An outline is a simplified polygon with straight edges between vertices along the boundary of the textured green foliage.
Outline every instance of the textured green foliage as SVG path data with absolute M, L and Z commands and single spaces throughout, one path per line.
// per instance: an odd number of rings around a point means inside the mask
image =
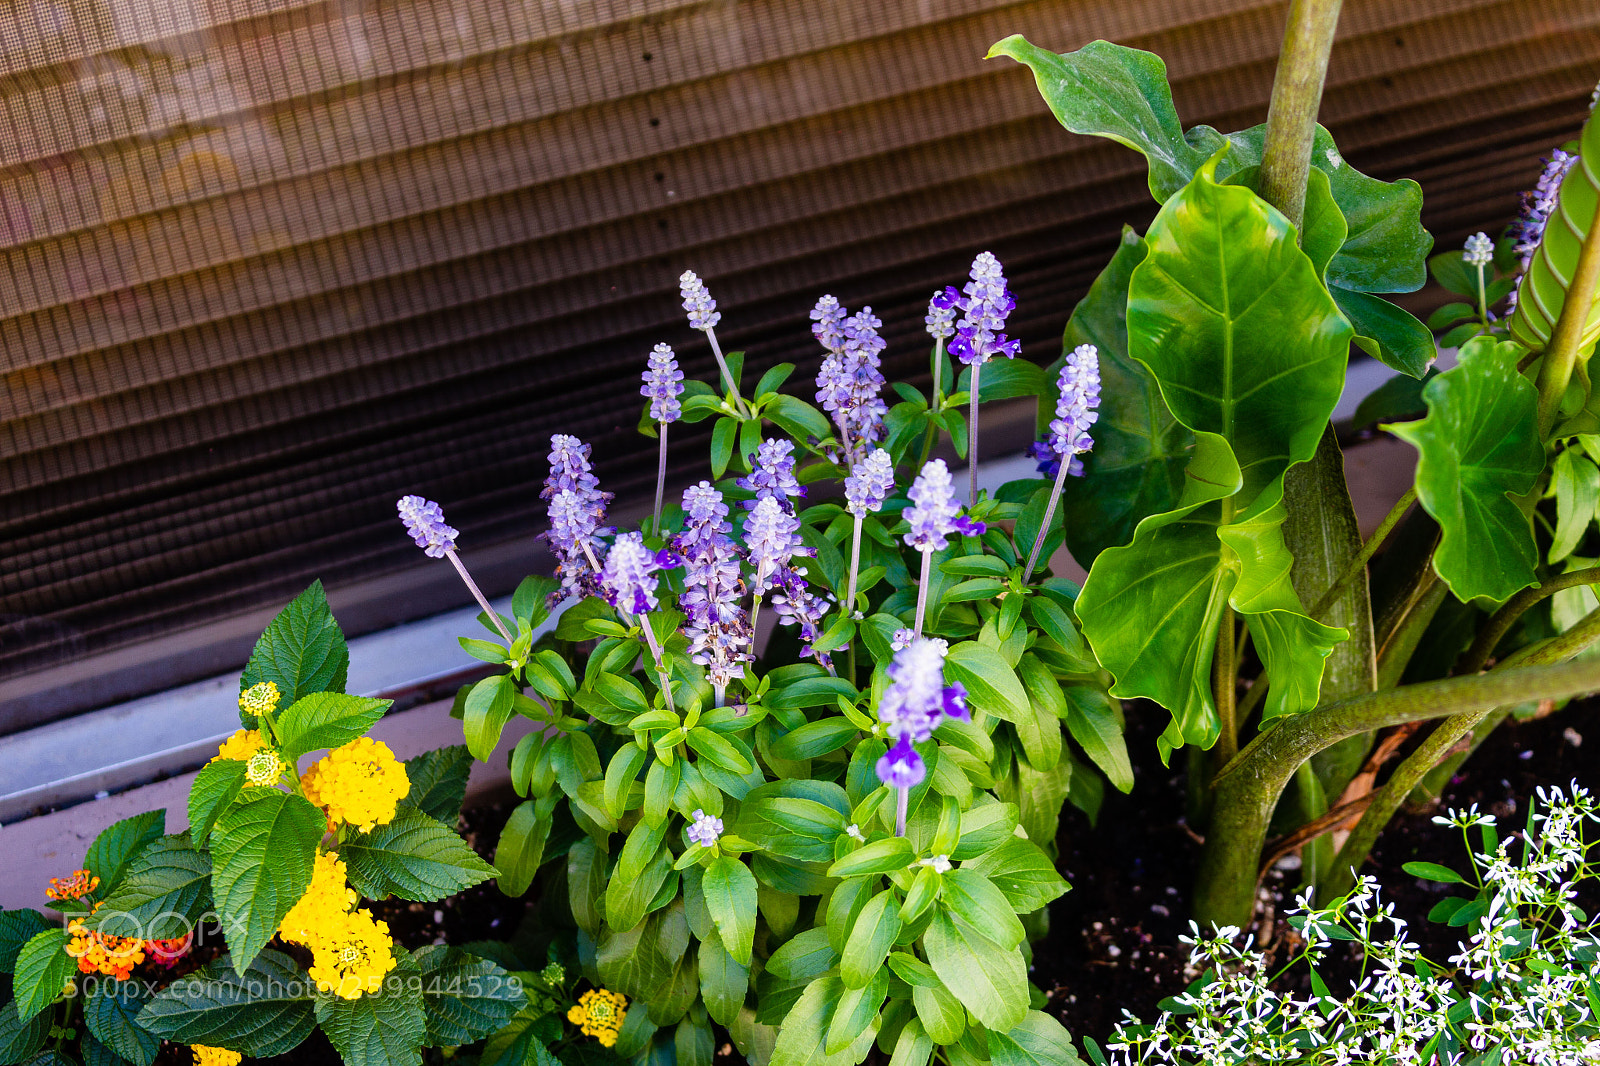
M 16 1002 L 12 1001 L 0 1006 L 0 1066 L 17 1066 L 30 1061 L 43 1045 L 50 1031 L 50 1015 L 41 1013 L 25 1021 L 19 1017 Z
M 923 938 L 929 964 L 947 989 L 987 1028 L 1004 1032 L 1021 1023 L 1026 1014 L 1028 1002 L 1026 970 L 1020 954 L 1001 947 L 963 919 L 937 910 Z
M 26 942 L 18 952 L 13 978 L 13 991 L 17 1013 L 22 1022 L 28 1022 L 62 997 L 65 982 L 76 972 L 76 962 L 64 951 L 69 937 L 65 929 L 51 928 L 37 934 Z
M 333 617 L 320 581 L 316 581 L 286 606 L 268 626 L 257 643 L 241 677 L 241 692 L 262 681 L 272 681 L 279 691 L 282 708 L 312 692 L 343 691 L 347 680 L 349 657 L 348 646 Z
M 266 1058 L 292 1050 L 309 1034 L 314 1023 L 313 1011 L 314 987 L 288 956 L 270 950 L 261 952 L 241 973 L 236 973 L 227 956 L 212 961 L 188 977 L 177 980 L 155 996 L 140 1012 L 137 1023 L 155 1035 L 174 1042 L 231 1048 L 253 1057 Z
M 1077 1055 L 1068 1032 L 1056 1019 L 1040 1011 L 1029 1011 L 1021 1023 L 1008 1033 L 988 1032 L 988 1048 L 993 1066 L 1082 1066 L 1082 1061 Z
M 757 886 L 755 877 L 747 866 L 732 856 L 723 855 L 716 858 L 706 867 L 702 885 L 706 908 L 715 924 L 723 944 L 732 958 L 742 966 L 750 966 L 757 907 Z
M 213 869 L 212 888 L 234 963 L 241 974 L 272 937 L 285 914 L 301 898 L 310 882 L 316 846 L 327 826 L 323 813 L 303 798 L 276 790 L 247 789 L 242 800 L 218 819 L 212 842 Z
M 482 860 L 453 830 L 418 810 L 401 808 L 393 820 L 366 833 L 356 833 L 340 845 L 339 854 L 346 863 L 351 884 L 366 898 L 382 899 L 391 894 L 414 901 L 436 901 L 499 874 L 495 868 Z
M 1441 526 L 1442 538 L 1434 556 L 1434 566 L 1455 595 L 1466 602 L 1480 597 L 1495 604 L 1536 581 L 1537 550 L 1529 518 L 1511 497 L 1531 491 L 1545 463 L 1537 427 L 1537 394 L 1533 384 L 1515 370 L 1519 345 L 1478 337 L 1461 350 L 1458 365 L 1432 379 L 1422 391 L 1430 412 L 1422 421 L 1385 427 L 1419 449 L 1416 483 L 1419 502 Z
M 203 845 L 207 840 L 216 820 L 235 800 L 244 786 L 247 762 L 235 759 L 216 759 L 201 768 L 191 786 L 187 803 L 190 837 Z
M 136 1022 L 139 1012 L 153 994 L 141 980 L 140 981 L 100 982 L 91 987 L 84 1000 L 84 1018 L 90 1033 L 118 1056 L 139 1066 L 149 1066 L 160 1047 L 160 1041 Z
M 39 933 L 51 928 L 53 924 L 38 912 L 30 909 L 0 912 L 0 972 L 11 973 L 14 969 L 17 957 L 23 945 Z
M 1540 351 L 1546 346 L 1566 300 L 1568 285 L 1575 272 L 1581 246 L 1595 220 L 1597 206 L 1600 202 L 1600 120 L 1591 114 L 1580 135 L 1578 158 L 1561 184 L 1557 206 L 1548 223 L 1540 245 L 1521 284 L 1516 308 L 1509 325 L 1511 337 L 1531 350 Z M 1600 337 L 1600 299 L 1592 305 L 1578 344 L 1581 351 Z
M 142 813 L 115 823 L 99 833 L 86 852 L 84 866 L 101 879 L 95 893 L 102 899 L 117 886 L 136 855 L 147 845 L 162 835 L 165 824 L 165 809 L 159 809 Z
M 414 971 L 396 969 L 381 992 L 351 999 L 321 994 L 315 1000 L 316 1020 L 347 1066 L 418 1066 L 421 1062 L 420 1048 L 426 1042 L 427 1030 L 422 991 L 411 986 L 406 978 L 414 975 Z
M 305 754 L 319 749 L 339 747 L 366 734 L 382 716 L 392 701 L 321 691 L 305 695 L 278 713 L 276 732 L 284 758 L 293 765 Z
M 91 921 L 99 929 L 109 934 L 144 939 L 165 939 L 181 937 L 192 931 L 211 904 L 211 862 L 209 856 L 193 847 L 187 833 L 157 839 L 141 851 L 118 886 Z
M 879 1020 L 873 1019 L 848 1046 L 832 1054 L 826 1053 L 825 1046 L 835 1007 L 846 991 L 837 977 L 825 976 L 812 981 L 805 989 L 779 1028 L 770 1066 L 853 1066 L 864 1058 L 877 1034 Z
M 410 789 L 402 803 L 416 808 L 446 824 L 455 824 L 463 804 L 473 759 L 465 745 L 453 745 L 426 752 L 407 760 L 405 766 Z

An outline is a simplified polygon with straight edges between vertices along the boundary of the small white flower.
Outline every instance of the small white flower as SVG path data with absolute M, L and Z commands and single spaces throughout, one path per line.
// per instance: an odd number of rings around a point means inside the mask
M 932 867 L 936 873 L 943 874 L 949 872 L 953 867 L 948 855 L 937 855 L 932 857 L 919 860 L 915 865 Z
M 1467 239 L 1464 246 L 1464 259 L 1467 264 L 1474 267 L 1487 266 L 1492 262 L 1494 247 L 1493 243 L 1484 232 L 1480 231 Z
M 846 834 L 859 842 L 865 842 L 865 837 L 860 829 L 858 824 L 852 823 L 845 830 Z

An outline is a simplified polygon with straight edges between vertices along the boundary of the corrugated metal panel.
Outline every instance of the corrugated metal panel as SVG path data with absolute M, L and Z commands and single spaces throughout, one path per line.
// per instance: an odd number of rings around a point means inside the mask
M 544 439 L 558 428 L 591 438 L 608 488 L 637 493 L 653 474 L 647 444 L 631 434 L 642 354 L 658 339 L 677 344 L 691 371 L 708 374 L 709 354 L 679 316 L 674 279 L 688 265 L 709 279 L 725 313 L 726 343 L 751 347 L 760 366 L 787 359 L 815 368 L 805 312 L 823 290 L 874 307 L 886 321 L 891 372 L 914 375 L 924 350 L 918 332 L 926 293 L 960 277 L 975 250 L 993 247 L 1013 275 L 1025 351 L 1048 358 L 1068 311 L 1108 254 L 1121 222 L 1149 219 L 1140 159 L 1127 150 L 1066 134 L 1046 114 L 1024 70 L 980 58 L 990 42 L 1015 31 L 1062 51 L 1102 36 L 1164 55 L 1184 121 L 1232 129 L 1262 121 L 1285 5 L 1247 0 L 881 1 L 501 0 L 67 0 L 19 5 L 0 41 L 0 614 L 25 624 L 0 628 L 0 678 L 60 655 L 93 652 L 280 598 L 316 575 L 350 580 L 417 561 L 392 520 L 392 498 L 406 490 L 438 496 L 476 544 L 534 534 Z M 1544 150 L 1576 131 L 1600 66 L 1600 7 L 1591 0 L 1347 0 L 1323 114 L 1352 163 L 1382 177 L 1416 176 L 1428 195 L 1424 219 L 1445 244 L 1505 223 Z M 701 443 L 684 433 L 674 449 L 693 465 Z

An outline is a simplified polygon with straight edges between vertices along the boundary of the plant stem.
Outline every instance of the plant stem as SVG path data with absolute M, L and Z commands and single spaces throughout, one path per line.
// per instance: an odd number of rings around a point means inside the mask
M 1528 610 L 1559 591 L 1580 585 L 1600 583 L 1600 567 L 1574 571 L 1547 579 L 1542 585 L 1523 590 L 1512 597 L 1489 619 L 1463 657 L 1458 673 L 1475 673 L 1482 669 L 1500 641 L 1520 617 Z
M 1259 178 L 1260 196 L 1279 209 L 1299 229 L 1303 220 L 1305 193 L 1316 129 L 1316 119 L 1342 0 L 1292 0 L 1272 91 Z
M 749 418 L 750 412 L 739 393 L 739 389 L 726 362 L 713 328 L 707 328 L 705 332 L 720 370 L 722 378 L 726 387 L 733 397 L 735 409 L 741 418 Z
M 980 390 L 979 381 L 982 361 L 974 361 L 972 365 L 971 388 L 969 400 L 969 416 L 967 457 L 969 468 L 969 506 L 975 505 L 977 493 L 978 419 L 979 397 Z
M 665 473 L 666 475 L 668 423 L 662 421 L 659 425 L 659 456 L 654 508 L 654 533 L 659 536 L 661 531 L 661 518 L 663 506 Z
M 1055 511 L 1064 485 L 1071 459 L 1071 455 L 1058 457 L 1060 465 L 1044 516 L 1026 565 L 1024 573 L 1023 584 L 1029 583 L 1054 517 Z
M 1600 282 L 1600 219 L 1590 226 L 1582 245 L 1572 278 L 1568 285 L 1561 311 L 1544 351 L 1538 378 L 1538 422 L 1541 438 L 1547 437 L 1553 426 L 1561 401 L 1565 394 L 1579 353 L 1580 343 Z
M 1478 298 L 1480 321 L 1485 328 L 1489 326 L 1488 318 L 1484 270 L 1484 265 L 1480 263 L 1475 265 L 1477 276 Z
M 928 586 L 931 578 L 931 558 L 933 554 L 931 550 L 923 550 L 922 556 L 921 579 L 918 586 L 918 596 L 915 615 L 914 636 L 921 636 L 924 622 Z
M 909 796 L 909 787 L 897 787 L 896 835 L 898 837 L 905 837 Z
M 1245 927 L 1253 916 L 1255 879 L 1268 822 L 1286 784 L 1306 759 L 1349 736 L 1404 723 L 1463 714 L 1528 700 L 1565 698 L 1600 690 L 1600 661 L 1580 660 L 1558 664 L 1498 669 L 1490 673 L 1423 683 L 1353 697 L 1280 720 L 1243 749 L 1213 781 L 1216 801 L 1202 856 L 1194 911 L 1203 928 L 1212 923 Z
M 853 528 L 851 556 L 848 580 L 848 592 L 842 607 L 846 617 L 854 617 L 863 520 L 863 515 L 856 514 Z
M 1366 564 L 1382 545 L 1417 497 L 1414 485 L 1397 502 L 1328 589 L 1308 613 L 1311 618 L 1319 618 L 1335 601 L 1340 593 Z
M 670 675 L 666 667 L 662 649 L 658 643 L 649 622 L 649 612 L 645 612 L 638 616 L 638 622 L 655 661 L 656 672 L 659 684 L 664 697 L 667 709 L 675 714 L 674 700 L 671 686 Z
M 1219 738 L 1213 753 L 1216 767 L 1225 766 L 1238 751 L 1238 725 L 1235 714 L 1236 708 L 1237 684 L 1235 646 L 1236 630 L 1235 613 L 1230 604 L 1224 601 L 1213 658 L 1213 681 L 1214 697 L 1220 724 Z M 1234 502 L 1232 496 L 1221 501 L 1219 529 L 1230 524 L 1234 516 Z
M 472 594 L 483 611 L 509 644 L 515 641 L 480 589 L 472 578 L 454 550 L 447 549 L 445 553 Z

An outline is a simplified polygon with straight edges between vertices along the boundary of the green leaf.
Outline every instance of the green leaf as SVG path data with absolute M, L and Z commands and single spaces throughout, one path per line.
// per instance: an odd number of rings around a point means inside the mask
M 1532 351 L 1543 351 L 1566 300 L 1568 284 L 1575 274 L 1583 241 L 1594 223 L 1600 196 L 1593 160 L 1600 159 L 1600 122 L 1591 114 L 1580 133 L 1578 156 L 1584 161 L 1573 165 L 1562 182 L 1554 212 L 1520 286 L 1517 308 L 1509 324 L 1510 337 Z M 1600 338 L 1600 300 L 1592 304 L 1577 345 L 1580 351 Z
M 1364 398 L 1358 406 L 1349 423 L 1353 429 L 1362 429 L 1380 422 L 1408 421 L 1425 416 L 1427 407 L 1422 395 L 1423 387 L 1439 373 L 1431 368 L 1420 380 L 1403 375 L 1393 377 Z
M 347 1066 L 420 1066 L 422 1059 L 420 1050 L 427 1037 L 422 991 L 405 987 L 406 981 L 387 981 L 382 992 L 349 999 L 334 995 L 319 995 L 315 1003 L 316 1020 Z
M 1557 502 L 1557 525 L 1546 559 L 1552 564 L 1559 563 L 1572 554 L 1593 521 L 1600 502 L 1600 468 L 1581 452 L 1569 447 L 1559 452 L 1553 465 L 1552 480 Z
M 1014 949 L 1020 945 L 1025 934 L 1022 925 L 1006 896 L 981 872 L 967 867 L 948 871 L 942 878 L 941 901 L 949 910 L 1004 948 Z
M 495 963 L 449 946 L 432 945 L 416 950 L 410 962 L 421 975 L 428 1046 L 457 1046 L 479 1040 L 499 1030 L 527 1005 L 528 1000 L 517 981 Z
M 847 1048 L 830 1055 L 824 1049 L 835 1006 L 845 991 L 837 977 L 820 977 L 807 986 L 780 1026 L 769 1066 L 853 1066 L 864 1059 L 878 1031 L 878 1019 L 873 1019 Z
M 710 937 L 702 939 L 698 956 L 698 962 L 701 994 L 711 1018 L 724 1026 L 729 1026 L 743 1008 L 750 983 L 749 969 L 739 964 L 724 948 L 719 934 L 713 929 Z M 793 938 L 784 945 L 795 943 Z
M 950 991 L 936 982 L 935 986 L 914 985 L 912 989 L 914 1008 L 928 1035 L 934 1043 L 945 1046 L 954 1044 L 967 1029 L 967 1017 L 962 1005 Z
M 912 864 L 916 854 L 911 841 L 903 837 L 890 837 L 868 843 L 847 854 L 832 864 L 828 871 L 828 877 L 841 878 L 885 874 L 904 870 Z
M 115 823 L 99 833 L 88 849 L 84 861 L 84 866 L 101 879 L 95 893 L 102 899 L 117 886 L 134 858 L 144 847 L 161 836 L 164 831 L 166 813 L 163 808 L 142 813 Z
M 988 1032 L 988 1048 L 993 1066 L 1083 1066 L 1066 1029 L 1054 1017 L 1039 1011 L 1029 1011 L 1021 1023 L 1009 1032 L 1003 1033 L 992 1030 Z
M 238 796 L 245 783 L 246 762 L 233 759 L 217 759 L 202 767 L 191 786 L 188 801 L 189 832 L 192 838 L 204 845 L 217 818 Z
M 1006 898 L 1016 913 L 1025 914 L 1038 910 L 1066 892 L 1067 886 L 1046 854 L 1031 841 L 1011 838 L 996 848 L 965 864 L 962 868 L 984 874 Z
M 782 736 L 771 745 L 771 753 L 776 758 L 795 761 L 816 758 L 840 749 L 860 734 L 858 727 L 845 717 L 832 717 L 804 724 Z
M 711 466 L 713 478 L 719 479 L 723 477 L 731 460 L 736 439 L 740 425 L 738 419 L 731 417 L 722 417 L 716 423 L 713 429 L 711 451 Z
M 1420 503 L 1441 526 L 1441 540 L 1434 554 L 1434 567 L 1457 597 L 1465 602 L 1480 597 L 1497 604 L 1536 581 L 1537 550 L 1528 517 L 1510 497 L 1531 491 L 1545 465 L 1537 427 L 1537 394 L 1533 384 L 1516 371 L 1518 345 L 1479 337 L 1461 348 L 1458 364 L 1429 382 L 1423 392 L 1430 413 L 1423 421 L 1384 427 L 1417 448 L 1416 489 Z
M 90 987 L 83 1003 L 85 1024 L 93 1036 L 122 1058 L 139 1066 L 151 1066 L 161 1042 L 136 1022 L 137 1015 L 153 994 L 143 981 L 135 981 L 100 982 Z
M 364 898 L 380 900 L 392 894 L 408 900 L 427 902 L 438 900 L 500 874 L 480 857 L 450 828 L 416 809 L 400 808 L 393 820 L 366 833 L 355 833 L 339 846 L 339 854 L 347 866 L 350 882 Z
M 929 963 L 949 991 L 988 1029 L 1006 1032 L 1022 1022 L 1027 1012 L 1029 1001 L 1025 966 L 1020 953 L 1000 947 L 961 918 L 937 909 L 923 939 Z
M 1125 793 L 1130 792 L 1134 782 L 1132 768 L 1124 734 L 1124 726 L 1116 701 L 1097 685 L 1082 684 L 1067 686 L 1064 691 L 1068 709 L 1066 719 L 1068 731 L 1088 756 L 1101 770 L 1114 787 Z
M 933 1047 L 933 1042 L 919 1019 L 913 1016 L 902 1029 L 897 1040 L 888 1066 L 927 1066 L 931 1058 Z
M 212 888 L 236 969 L 242 974 L 274 934 L 283 917 L 300 898 L 310 883 L 316 847 L 327 827 L 323 812 L 302 797 L 274 790 L 250 790 L 256 794 L 230 808 L 218 819 L 212 840 Z
M 31 1020 L 62 997 L 65 982 L 77 971 L 76 961 L 64 951 L 69 938 L 67 931 L 60 928 L 52 928 L 36 934 L 23 945 L 17 956 L 13 978 L 13 991 L 18 1017 L 24 1022 Z
M 192 933 L 211 906 L 211 857 L 193 847 L 187 835 L 163 837 L 143 848 L 115 892 L 108 897 L 92 920 L 93 927 L 111 935 L 130 936 L 139 939 L 176 939 Z
M 313 1028 L 314 985 L 289 957 L 271 950 L 264 951 L 240 974 L 236 974 L 227 956 L 211 961 L 190 976 L 176 980 L 147 1003 L 137 1018 L 138 1024 L 156 1036 L 179 1043 L 231 1048 L 251 1057 L 267 1058 L 285 1053 L 300 1044 Z
M 1022 359 L 992 360 L 985 364 L 980 377 L 981 391 L 980 402 L 1031 396 L 1054 395 L 1052 381 L 1039 366 Z M 970 392 L 971 367 L 964 367 L 959 377 L 956 392 Z
M 14 973 L 17 957 L 23 945 L 39 933 L 55 927 L 54 923 L 32 908 L 0 912 L 0 973 Z
M 1116 680 L 1113 695 L 1151 697 L 1174 714 L 1174 725 L 1163 737 L 1163 752 L 1185 741 L 1208 747 L 1220 732 L 1210 685 L 1211 657 L 1225 604 L 1244 615 L 1272 680 L 1266 716 L 1297 712 L 1315 705 L 1324 658 L 1345 632 L 1307 619 L 1288 579 L 1292 560 L 1283 542 L 1282 478 L 1289 465 L 1311 457 L 1341 390 L 1350 331 L 1284 217 L 1245 188 L 1216 184 L 1211 163 L 1163 207 L 1146 239 L 1148 254 L 1131 276 L 1128 317 L 1131 354 L 1152 371 L 1174 416 L 1197 434 L 1185 496 L 1179 509 L 1142 520 L 1131 544 L 1101 553 L 1076 604 L 1084 636 Z
M 843 678 L 824 676 L 805 677 L 782 687 L 775 686 L 762 701 L 768 709 L 777 710 L 834 705 L 836 699 L 841 698 L 854 702 L 860 695 L 857 689 Z
M 730 956 L 742 966 L 750 966 L 757 911 L 757 882 L 749 868 L 732 855 L 717 855 L 705 868 L 702 885 L 706 907 Z
M 277 719 L 276 731 L 284 758 L 293 765 L 304 755 L 315 750 L 336 748 L 365 735 L 393 702 L 332 692 L 315 692 L 302 697 L 286 708 Z
M 841 954 L 839 969 L 841 979 L 846 987 L 852 989 L 865 988 L 883 968 L 885 959 L 901 932 L 900 903 L 895 891 L 884 890 L 873 895 L 856 917 Z
M 454 824 L 460 814 L 473 761 L 470 751 L 463 745 L 451 745 L 423 753 L 405 761 L 405 767 L 410 789 L 402 802 L 448 824 Z
M 889 988 L 889 972 L 880 965 L 860 988 L 847 987 L 834 1006 L 834 1012 L 824 1044 L 824 1051 L 829 1054 L 836 1054 L 852 1046 L 859 1038 L 859 1034 L 877 1020 Z
M 495 850 L 495 867 L 499 870 L 498 885 L 504 895 L 518 896 L 526 892 L 543 860 L 545 848 L 552 826 L 551 818 L 539 816 L 537 801 L 530 800 L 516 806 L 502 833 Z
M 51 1018 L 49 1014 L 41 1013 L 24 1022 L 19 1016 L 16 1003 L 12 1001 L 0 1006 L 0 1064 L 7 1066 L 29 1062 L 42 1047 L 51 1030 Z
M 282 707 L 310 693 L 325 691 L 342 692 L 347 682 L 349 656 L 347 644 L 333 617 L 320 581 L 316 581 L 290 603 L 268 626 L 256 644 L 241 677 L 241 692 L 262 681 L 273 681 L 279 692 Z
M 1449 884 L 1466 884 L 1466 879 L 1448 867 L 1429 862 L 1415 861 L 1403 863 L 1402 870 L 1413 877 L 1433 882 Z
M 812 405 L 794 396 L 781 394 L 765 409 L 764 415 L 802 443 L 808 438 L 825 439 L 831 434 L 832 428 L 827 418 Z
M 1014 722 L 1032 707 L 1027 692 L 1007 660 L 994 648 L 976 641 L 966 641 L 951 647 L 945 659 L 945 674 L 947 682 L 964 684 L 972 707 Z
M 1332 285 L 1328 290 L 1356 332 L 1355 341 L 1362 349 L 1388 366 L 1414 379 L 1421 379 L 1438 354 L 1431 331 L 1410 313 L 1381 297 Z
M 509 675 L 498 675 L 483 679 L 474 684 L 467 696 L 463 716 L 463 727 L 467 748 L 478 761 L 488 761 L 498 743 L 505 725 L 512 715 L 516 686 Z
M 690 748 L 714 765 L 731 773 L 742 776 L 750 773 L 755 768 L 751 759 L 730 740 L 703 726 L 696 726 L 688 731 L 686 739 Z
M 546 599 L 561 586 L 556 578 L 539 575 L 529 575 L 520 582 L 512 597 L 512 614 L 518 620 L 527 622 L 530 629 L 538 627 L 548 616 L 548 611 L 545 605 Z

